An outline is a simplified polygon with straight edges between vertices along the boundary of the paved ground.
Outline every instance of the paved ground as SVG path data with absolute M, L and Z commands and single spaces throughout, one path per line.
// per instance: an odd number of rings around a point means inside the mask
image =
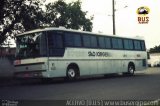
M 15 81 L 10 81 L 8 78 L 8 81 L 2 81 L 1 79 L 0 90 L 0 99 L 10 99 L 15 100 L 13 99 L 28 100 L 53 100 L 80 99 L 95 99 L 116 100 L 123 100 L 121 99 L 130 100 L 147 100 L 145 99 L 151 100 L 155 100 L 160 99 L 160 68 L 148 68 L 144 73 L 140 72 L 136 73 L 136 75 L 132 77 L 127 76 L 113 76 L 105 78 L 105 77 L 84 78 L 74 82 L 67 82 L 63 80 L 57 80 L 57 79 L 50 83 L 41 83 L 38 81 L 34 82 L 30 82 L 26 84 L 20 84 L 19 82 Z

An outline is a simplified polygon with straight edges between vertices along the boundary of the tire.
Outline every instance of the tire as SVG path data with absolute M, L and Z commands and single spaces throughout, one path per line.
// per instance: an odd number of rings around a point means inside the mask
M 128 75 L 133 76 L 135 71 L 135 69 L 134 65 L 129 65 L 128 68 Z
M 68 80 L 72 81 L 77 79 L 78 75 L 78 69 L 75 67 L 69 67 L 67 70 L 66 77 L 67 75 L 67 80 Z

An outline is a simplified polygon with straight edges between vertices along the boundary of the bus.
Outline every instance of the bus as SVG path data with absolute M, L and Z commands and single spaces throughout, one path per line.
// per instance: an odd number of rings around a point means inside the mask
M 134 75 L 134 72 L 138 70 L 139 71 L 147 69 L 147 54 L 144 39 L 139 37 L 133 37 L 135 38 L 107 35 L 97 33 L 93 33 L 85 31 L 71 30 L 73 29 L 57 28 L 52 27 L 50 28 L 38 29 L 22 33 L 16 36 L 16 58 L 14 64 L 16 70 L 14 73 L 15 77 L 22 78 L 44 78 L 48 79 L 58 77 L 64 77 L 70 80 L 74 80 L 81 76 L 94 75 L 104 75 L 116 73 L 122 73 L 125 75 Z

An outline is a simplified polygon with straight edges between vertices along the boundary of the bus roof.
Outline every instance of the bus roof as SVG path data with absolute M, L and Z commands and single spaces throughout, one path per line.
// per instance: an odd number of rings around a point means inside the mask
M 53 31 L 51 30 L 60 31 L 75 32 L 79 33 L 90 34 L 98 35 L 103 36 L 116 37 L 121 38 L 136 39 L 140 40 L 144 40 L 144 37 L 140 36 L 130 37 L 121 36 L 115 35 L 111 35 L 100 33 L 95 33 L 87 31 L 83 31 L 71 29 L 67 29 L 63 27 L 58 27 L 60 28 L 56 27 L 48 27 L 48 28 L 34 29 L 36 30 L 27 31 L 23 33 L 16 35 L 19 36 L 27 34 L 39 32 L 46 31 Z

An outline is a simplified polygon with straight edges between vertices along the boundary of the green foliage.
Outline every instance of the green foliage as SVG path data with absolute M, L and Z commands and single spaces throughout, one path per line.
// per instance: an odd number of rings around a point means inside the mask
M 153 47 L 155 48 L 150 48 L 149 52 L 152 53 L 160 53 L 160 45 L 158 46 Z
M 79 1 L 73 2 L 68 4 L 63 1 L 64 0 L 60 0 L 54 3 L 50 3 L 47 5 L 46 6 L 46 17 L 47 21 L 46 19 L 46 24 L 48 24 L 48 26 L 57 26 L 55 27 L 63 26 L 67 28 L 76 29 L 80 29 L 86 31 L 92 31 L 92 24 L 91 19 L 92 21 L 93 17 L 87 18 L 86 17 L 87 12 L 83 12 L 81 9 L 81 2 Z
M 18 33 L 24 32 L 25 30 L 29 30 L 34 28 L 38 28 L 41 23 L 41 21 L 39 17 L 42 17 L 43 13 L 42 9 L 39 7 L 43 4 L 38 0 L 1 0 L 0 7 L 0 41 L 0 45 L 2 45 L 6 39 L 10 36 L 12 39 Z
M 84 30 L 87 31 L 91 31 L 92 29 L 92 22 L 93 17 L 86 18 L 87 12 L 83 12 L 81 9 L 81 2 L 79 1 L 73 2 L 68 4 L 63 0 L 59 0 L 53 3 L 48 3 L 50 4 L 45 5 L 46 9 L 44 10 L 42 10 L 42 6 L 43 8 L 44 6 L 44 0 L 1 0 L 0 7 L 0 45 L 2 45 L 10 35 L 11 38 L 14 38 L 16 34 L 26 31 L 42 27 L 46 27 L 50 26 L 55 27 L 63 26 L 67 28 Z

